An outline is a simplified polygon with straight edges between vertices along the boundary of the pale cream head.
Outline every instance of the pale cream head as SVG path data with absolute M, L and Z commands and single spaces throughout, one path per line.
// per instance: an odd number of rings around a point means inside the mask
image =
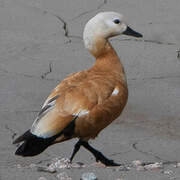
M 107 39 L 110 37 L 111 37 L 122 34 L 126 29 L 127 27 L 123 20 L 123 16 L 122 15 L 115 12 L 102 12 L 100 13 L 99 13 L 87 22 L 87 23 L 84 30 L 83 37 L 85 45 L 86 48 L 90 50 L 94 48 L 95 46 L 96 41 L 100 39 Z M 119 23 L 116 22 L 120 21 L 119 22 Z
M 136 33 L 136 37 L 141 37 L 143 36 L 139 34 L 139 36 L 137 35 L 138 33 L 129 28 L 125 21 L 124 20 L 123 16 L 121 14 L 114 12 L 103 12 L 99 13 L 87 22 L 84 29 L 83 38 L 85 46 L 93 55 L 97 53 L 97 51 L 100 51 L 106 43 L 107 39 L 114 36 L 122 34 L 130 35 L 134 35 L 135 37 L 135 34 L 127 34 L 127 29 L 129 33 L 129 29 L 135 33 Z

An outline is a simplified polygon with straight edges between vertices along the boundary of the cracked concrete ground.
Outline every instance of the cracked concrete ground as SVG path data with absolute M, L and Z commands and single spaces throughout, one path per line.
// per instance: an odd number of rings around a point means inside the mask
M 54 157 L 69 157 L 75 140 L 50 147 L 41 155 L 31 158 L 14 157 L 15 146 L 11 144 L 13 139 L 30 127 L 44 101 L 52 89 L 68 74 L 91 66 L 95 59 L 83 47 L 82 34 L 85 23 L 98 12 L 109 10 L 123 13 L 131 26 L 144 35 L 143 41 L 123 36 L 111 39 L 112 43 L 123 62 L 127 75 L 129 90 L 129 99 L 125 110 L 120 118 L 101 133 L 97 139 L 91 143 L 96 147 L 101 150 L 109 157 L 126 165 L 132 164 L 135 159 L 146 163 L 162 162 L 164 166 L 162 170 L 154 170 L 138 171 L 135 167 L 127 171 L 121 171 L 116 168 L 91 167 L 79 169 L 65 169 L 60 171 L 66 171 L 72 179 L 80 179 L 82 172 L 94 172 L 99 179 L 115 180 L 119 178 L 125 180 L 159 180 L 180 179 L 180 168 L 174 165 L 180 161 L 180 130 L 180 61 L 179 57 L 180 41 L 180 21 L 179 0 L 128 0 L 99 0 L 95 1 L 83 0 L 68 0 L 0 0 L 0 118 L 0 180 L 11 180 L 38 179 L 42 177 L 49 179 L 58 179 L 56 174 L 35 171 L 27 167 L 31 164 L 41 164 L 49 162 Z M 74 160 L 88 164 L 95 162 L 90 154 L 82 148 Z M 17 168 L 17 164 L 18 164 L 25 168 Z

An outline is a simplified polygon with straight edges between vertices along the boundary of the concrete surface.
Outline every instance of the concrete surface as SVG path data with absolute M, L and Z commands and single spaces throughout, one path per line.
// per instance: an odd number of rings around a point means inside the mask
M 180 78 L 180 60 L 177 52 L 180 48 L 180 0 L 174 0 L 106 0 L 67 0 L 0 0 L 0 123 L 0 180 L 12 180 L 37 179 L 44 177 L 49 180 L 58 179 L 57 174 L 64 171 L 74 180 L 79 179 L 84 172 L 94 172 L 99 180 L 114 180 L 118 179 L 129 180 L 180 180 L 180 168 L 175 166 L 180 160 Z M 101 150 L 109 157 L 128 166 L 135 160 L 146 162 L 163 162 L 163 169 L 140 171 L 134 166 L 128 171 L 121 171 L 117 168 L 90 167 L 78 169 L 73 168 L 60 170 L 54 174 L 39 172 L 30 168 L 30 164 L 45 164 L 56 157 L 69 157 L 75 140 L 50 147 L 41 155 L 31 158 L 22 158 L 13 156 L 16 146 L 12 145 L 12 140 L 27 129 L 32 123 L 45 99 L 53 88 L 69 73 L 78 71 L 91 66 L 94 60 L 84 48 L 82 40 L 82 33 L 86 21 L 98 12 L 109 10 L 123 13 L 131 26 L 144 35 L 144 40 L 138 40 L 125 36 L 114 38 L 111 41 L 122 60 L 127 74 L 129 89 L 129 99 L 125 110 L 120 118 L 101 133 L 97 139 L 91 143 L 96 147 Z M 82 148 L 74 160 L 89 164 L 94 163 L 93 157 Z

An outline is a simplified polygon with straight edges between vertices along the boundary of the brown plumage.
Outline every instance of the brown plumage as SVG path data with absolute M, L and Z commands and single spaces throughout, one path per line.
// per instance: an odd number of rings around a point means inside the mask
M 97 161 L 100 161 L 106 165 L 118 165 L 105 157 L 98 151 L 91 147 L 88 143 L 88 139 L 93 139 L 97 136 L 99 132 L 107 126 L 120 115 L 127 102 L 128 95 L 128 91 L 126 79 L 123 67 L 119 58 L 115 51 L 107 39 L 107 38 L 115 35 L 111 32 L 106 38 L 106 34 L 100 36 L 96 33 L 92 34 L 94 39 L 92 42 L 86 39 L 86 33 L 85 31 L 84 36 L 85 45 L 91 53 L 91 54 L 95 56 L 96 60 L 93 66 L 89 69 L 71 75 L 66 78 L 54 89 L 45 102 L 37 118 L 33 124 L 31 129 L 14 141 L 15 143 L 24 142 L 19 148 L 16 153 L 17 155 L 28 156 L 36 155 L 40 153 L 50 145 L 64 141 L 73 138 L 78 138 L 80 139 L 75 146 L 71 160 L 79 149 L 81 145 L 87 149 L 95 156 Z M 108 19 L 123 18 L 119 14 L 111 12 L 105 12 L 104 17 Z M 141 38 L 141 35 L 133 30 L 130 34 Z M 100 13 L 93 18 L 102 21 L 101 17 L 103 13 Z M 119 34 L 125 33 L 127 28 L 124 31 L 120 30 L 124 27 L 123 24 L 119 28 Z M 86 32 L 89 25 L 94 26 L 94 22 L 90 22 L 86 26 Z

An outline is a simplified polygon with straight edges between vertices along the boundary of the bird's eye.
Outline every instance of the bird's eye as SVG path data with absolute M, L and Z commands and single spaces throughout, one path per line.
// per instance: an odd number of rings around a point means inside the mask
M 119 24 L 120 22 L 120 20 L 119 19 L 115 19 L 113 22 L 116 24 Z

